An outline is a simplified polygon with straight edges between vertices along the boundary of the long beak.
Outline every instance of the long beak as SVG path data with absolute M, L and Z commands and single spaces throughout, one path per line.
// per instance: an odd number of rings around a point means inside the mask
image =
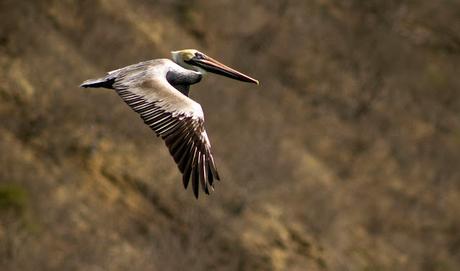
M 200 67 L 209 72 L 222 75 L 227 77 L 241 81 L 253 83 L 259 85 L 259 81 L 248 76 L 229 67 L 203 54 L 199 56 L 201 57 L 196 57 L 192 58 L 193 64 Z

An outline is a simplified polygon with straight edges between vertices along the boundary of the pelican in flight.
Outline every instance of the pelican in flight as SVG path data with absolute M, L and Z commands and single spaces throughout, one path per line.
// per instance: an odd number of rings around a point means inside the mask
M 183 184 L 186 190 L 191 178 L 194 196 L 198 199 L 199 183 L 206 194 L 213 189 L 213 181 L 220 180 L 211 150 L 211 145 L 204 127 L 204 115 L 200 105 L 188 97 L 190 85 L 198 83 L 207 72 L 218 74 L 241 81 L 258 84 L 258 81 L 231 68 L 194 49 L 186 49 L 172 52 L 172 61 L 168 59 L 157 59 L 138 63 L 108 72 L 104 77 L 85 81 L 80 86 L 86 88 L 103 88 L 114 89 L 124 102 L 130 106 L 157 135 L 163 139 L 183 176 Z

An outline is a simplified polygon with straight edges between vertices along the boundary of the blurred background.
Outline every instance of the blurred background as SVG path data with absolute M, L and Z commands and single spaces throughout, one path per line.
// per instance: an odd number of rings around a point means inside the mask
M 278 1 L 132 0 L 59 0 L 26 1 L 0 0 L 0 270 L 417 270 L 460 270 L 460 2 L 451 0 L 426 1 L 406 0 L 286 0 Z M 101 76 L 107 71 L 145 60 L 170 56 L 170 50 L 195 48 L 262 81 L 259 87 L 212 75 L 191 89 L 191 97 L 202 104 L 206 117 L 206 125 L 222 180 L 213 194 L 195 199 L 190 189 L 184 192 L 179 172 L 165 145 L 113 91 L 101 89 L 82 89 L 77 86 L 84 80 Z

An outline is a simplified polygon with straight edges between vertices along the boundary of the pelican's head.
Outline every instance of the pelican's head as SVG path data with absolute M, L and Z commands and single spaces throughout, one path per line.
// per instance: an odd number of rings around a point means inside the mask
M 173 51 L 171 52 L 173 61 L 184 68 L 196 71 L 204 75 L 207 72 L 218 74 L 234 79 L 246 82 L 254 83 L 259 85 L 259 81 L 241 73 L 217 61 L 194 49 L 183 49 L 185 50 Z

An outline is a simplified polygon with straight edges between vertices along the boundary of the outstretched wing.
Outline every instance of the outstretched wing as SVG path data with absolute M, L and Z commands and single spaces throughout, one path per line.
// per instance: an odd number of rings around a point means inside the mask
M 143 67 L 122 72 L 118 71 L 113 87 L 119 95 L 133 110 L 139 114 L 144 121 L 156 134 L 164 140 L 179 169 L 183 175 L 183 184 L 186 189 L 191 178 L 194 195 L 198 198 L 199 182 L 205 193 L 209 194 L 209 189 L 213 190 L 213 183 L 215 179 L 220 180 L 211 151 L 211 145 L 204 127 L 204 118 L 202 109 L 200 105 L 186 96 L 170 85 L 164 76 L 154 73 Z

